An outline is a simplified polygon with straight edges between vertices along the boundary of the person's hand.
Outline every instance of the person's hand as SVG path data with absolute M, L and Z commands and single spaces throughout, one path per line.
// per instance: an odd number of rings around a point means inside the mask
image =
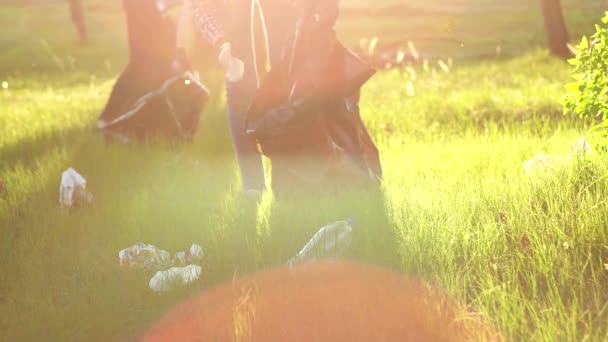
M 226 42 L 221 45 L 219 55 L 219 61 L 222 66 L 224 70 L 226 79 L 230 82 L 237 82 L 241 80 L 243 76 L 244 72 L 244 65 L 243 61 L 233 56 L 231 52 L 231 46 L 229 42 Z

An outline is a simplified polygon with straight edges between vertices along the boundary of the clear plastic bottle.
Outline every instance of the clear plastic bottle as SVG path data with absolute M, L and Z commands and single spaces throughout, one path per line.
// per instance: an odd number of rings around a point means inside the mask
M 303 262 L 312 261 L 328 258 L 336 258 L 341 256 L 350 245 L 352 241 L 352 233 L 354 222 L 354 218 L 349 219 L 332 223 L 321 228 L 301 250 L 299 253 L 289 260 L 288 264 L 292 265 Z

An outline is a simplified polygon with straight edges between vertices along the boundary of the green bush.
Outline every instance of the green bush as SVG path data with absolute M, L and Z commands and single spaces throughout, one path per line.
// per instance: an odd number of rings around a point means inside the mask
M 565 113 L 571 113 L 585 119 L 589 118 L 597 123 L 591 128 L 589 137 L 596 150 L 604 153 L 608 152 L 608 96 L 608 28 L 596 24 L 596 32 L 589 38 L 583 37 L 581 42 L 577 47 L 578 51 L 576 57 L 568 61 L 575 66 L 573 73 L 575 81 L 566 85 L 568 92 L 562 99 Z M 608 25 L 608 11 L 601 22 Z

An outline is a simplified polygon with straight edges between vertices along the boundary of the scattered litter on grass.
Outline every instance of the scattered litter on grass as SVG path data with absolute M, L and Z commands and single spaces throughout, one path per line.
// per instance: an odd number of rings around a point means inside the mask
M 175 253 L 174 257 L 171 260 L 169 252 L 160 249 L 153 245 L 139 242 L 134 245 L 124 249 L 119 252 L 119 260 L 120 266 L 123 270 L 144 271 L 152 270 L 157 271 L 148 284 L 152 290 L 159 293 L 190 283 L 199 278 L 201 274 L 201 266 L 193 264 L 202 261 L 203 255 L 203 251 L 202 247 L 196 244 L 192 244 L 188 250 Z M 165 270 L 161 270 L 171 266 L 175 266 Z
M 167 251 L 159 249 L 155 246 L 148 244 L 147 245 L 140 242 L 132 246 L 124 249 L 119 252 L 120 267 L 124 269 L 133 270 L 139 270 L 160 269 L 169 266 L 171 262 L 170 255 Z
M 532 159 L 523 162 L 523 167 L 526 174 L 532 175 L 540 171 L 544 171 L 553 169 L 557 167 L 560 167 L 573 160 L 576 155 L 589 155 L 593 153 L 593 148 L 586 138 L 580 138 L 578 141 L 571 145 L 571 151 L 567 153 L 559 155 L 550 155 L 538 152 Z
M 189 284 L 197 280 L 201 276 L 202 270 L 201 266 L 195 265 L 189 265 L 185 267 L 173 267 L 165 271 L 159 271 L 149 280 L 149 287 L 155 292 L 159 293 L 166 292 L 175 288 Z
M 177 252 L 174 256 L 173 261 L 173 266 L 183 266 L 197 262 L 202 261 L 203 255 L 203 248 L 196 244 L 192 244 L 192 245 L 188 250 L 184 251 Z
M 76 207 L 84 205 L 89 205 L 93 203 L 94 199 L 93 195 L 85 189 L 87 183 L 86 179 L 72 168 L 69 168 L 62 173 L 60 188 L 59 202 L 62 206 L 71 207 Z
M 542 153 L 537 153 L 533 158 L 524 162 L 523 165 L 525 172 L 530 175 L 535 173 L 541 170 L 546 170 L 552 168 L 556 166 L 562 165 L 571 158 L 571 154 L 566 154 L 555 156 L 550 155 Z
M 146 244 L 139 242 L 132 246 L 119 251 L 119 262 L 122 269 L 139 270 L 158 269 L 170 266 L 183 266 L 202 261 L 203 255 L 203 251 L 202 247 L 196 244 L 192 244 L 189 250 L 177 252 L 171 260 L 170 253 L 155 246 L 150 244 Z
M 593 150 L 592 146 L 586 138 L 581 138 L 571 146 L 572 151 L 573 153 L 592 154 Z
M 339 221 L 322 227 L 302 249 L 301 251 L 288 261 L 288 265 L 292 266 L 298 263 L 318 260 L 326 258 L 336 258 L 341 256 L 351 244 L 352 238 L 352 227 L 354 223 L 354 219 L 350 218 L 345 221 Z

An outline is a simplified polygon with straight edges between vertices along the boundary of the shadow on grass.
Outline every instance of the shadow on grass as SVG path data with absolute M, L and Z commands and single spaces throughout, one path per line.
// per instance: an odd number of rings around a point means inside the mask
M 85 134 L 93 135 L 96 134 L 93 127 L 71 127 L 64 130 L 55 130 L 34 136 L 25 138 L 16 143 L 8 145 L 0 149 L 0 153 L 2 160 L 0 166 L 0 174 L 18 163 L 27 168 L 31 168 L 38 161 L 46 155 L 52 150 L 64 146 L 71 146 Z

